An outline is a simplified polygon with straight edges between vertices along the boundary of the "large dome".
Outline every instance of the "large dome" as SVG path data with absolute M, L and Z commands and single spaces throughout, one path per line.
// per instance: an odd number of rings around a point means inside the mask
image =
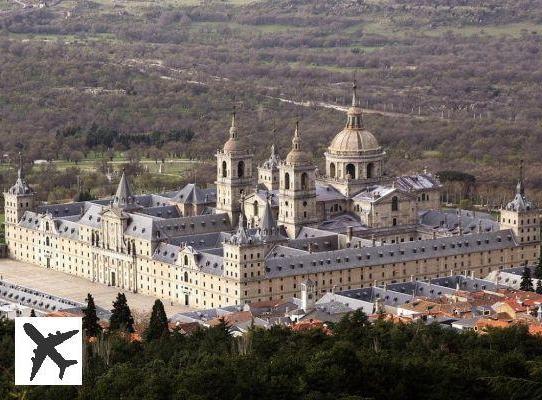
M 331 143 L 328 150 L 332 154 L 356 155 L 360 155 L 366 152 L 380 150 L 380 146 L 377 140 L 373 134 L 367 130 L 363 129 L 353 129 L 347 127 L 337 134 Z

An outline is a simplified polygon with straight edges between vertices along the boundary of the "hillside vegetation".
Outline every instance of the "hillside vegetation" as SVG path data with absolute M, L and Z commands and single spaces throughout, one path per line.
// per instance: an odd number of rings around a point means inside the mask
M 27 158 L 68 159 L 73 152 L 137 149 L 145 157 L 150 150 L 170 155 L 209 159 L 226 136 L 231 108 L 237 107 L 241 134 L 262 160 L 274 140 L 283 154 L 287 151 L 295 119 L 301 119 L 301 129 L 307 148 L 318 157 L 345 122 L 343 113 L 323 106 L 344 105 L 349 101 L 351 82 L 355 74 L 363 107 L 380 113 L 366 113 L 365 122 L 389 151 L 389 173 L 417 171 L 426 166 L 434 170 L 460 170 L 475 174 L 479 189 L 503 200 L 512 191 L 519 159 L 526 159 L 527 187 L 541 187 L 542 105 L 542 0 L 357 0 L 181 1 L 53 1 L 46 7 L 23 8 L 10 0 L 0 0 L 0 151 L 13 153 L 24 147 Z M 133 140 L 143 135 L 154 135 L 161 140 Z M 190 132 L 182 137 L 173 133 Z

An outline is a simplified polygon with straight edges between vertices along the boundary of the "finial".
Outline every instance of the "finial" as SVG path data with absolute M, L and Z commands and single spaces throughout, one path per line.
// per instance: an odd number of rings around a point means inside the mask
M 357 107 L 358 103 L 357 98 L 357 86 L 356 81 L 354 76 L 352 87 L 353 94 L 352 92 L 352 107 Z
M 523 184 L 524 178 L 524 161 L 522 158 L 520 161 L 519 177 L 517 187 L 517 193 L 523 195 L 524 195 L 524 182 Z
M 295 131 L 294 135 L 295 137 L 299 137 L 299 120 L 296 120 L 295 127 Z
M 20 150 L 18 154 L 19 156 L 19 161 L 18 174 L 18 178 L 22 178 L 23 162 L 22 156 L 22 152 Z
M 273 158 L 276 154 L 275 149 L 275 145 L 274 142 L 271 146 L 271 155 Z

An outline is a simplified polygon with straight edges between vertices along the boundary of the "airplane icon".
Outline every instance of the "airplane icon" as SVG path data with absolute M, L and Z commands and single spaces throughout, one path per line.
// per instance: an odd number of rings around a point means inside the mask
M 33 364 L 30 379 L 31 382 L 36 375 L 47 356 L 58 366 L 60 371 L 59 378 L 62 379 L 64 375 L 66 368 L 79 362 L 75 360 L 67 360 L 54 348 L 64 342 L 79 332 L 78 330 L 69 331 L 62 333 L 58 330 L 55 335 L 50 334 L 45 338 L 31 323 L 25 323 L 23 326 L 25 333 L 37 344 L 37 348 L 34 351 L 35 356 L 31 358 Z

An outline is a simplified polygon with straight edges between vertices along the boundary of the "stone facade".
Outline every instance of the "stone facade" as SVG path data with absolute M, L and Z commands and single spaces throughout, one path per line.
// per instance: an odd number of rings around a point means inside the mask
M 310 156 L 304 151 L 298 125 L 295 131 L 290 152 L 283 161 L 272 151 L 272 162 L 265 163 L 258 169 L 258 183 L 252 173 L 252 155 L 240 142 L 233 117 L 229 140 L 217 154 L 216 189 L 201 189 L 192 184 L 178 191 L 158 194 L 136 195 L 131 190 L 128 177 L 122 176 L 115 194 L 111 199 L 42 206 L 36 204 L 34 193 L 25 181 L 21 165 L 16 183 L 5 194 L 6 238 L 9 257 L 123 289 L 151 295 L 197 308 L 211 308 L 299 296 L 302 288 L 311 295 L 303 300 L 307 303 L 329 291 L 355 289 L 372 285 L 428 279 L 465 271 L 479 277 L 504 268 L 535 264 L 540 252 L 540 213 L 526 197 L 521 175 L 515 197 L 502 212 L 498 223 L 486 217 L 468 218 L 459 212 L 453 225 L 451 215 L 440 210 L 440 183 L 429 173 L 391 177 L 383 175 L 383 152 L 374 136 L 363 129 L 361 114 L 354 94 L 353 107 L 348 111 L 347 126 L 332 143 L 326 155 L 326 175 L 319 176 Z

